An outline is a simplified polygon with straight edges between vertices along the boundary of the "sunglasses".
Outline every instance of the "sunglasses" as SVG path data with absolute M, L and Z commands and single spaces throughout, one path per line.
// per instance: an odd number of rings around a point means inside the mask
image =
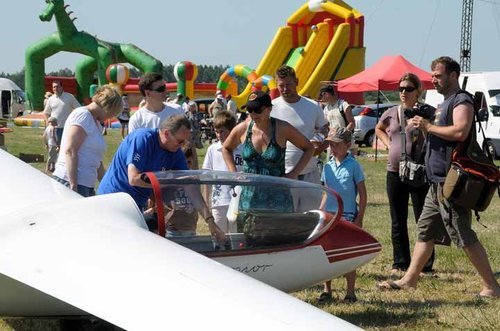
M 254 109 L 247 109 L 248 112 L 251 113 L 261 114 L 266 108 L 267 107 L 260 107 L 262 108 Z
M 411 86 L 400 86 L 399 89 L 400 92 L 408 92 L 410 93 L 416 90 L 416 88 Z
M 160 86 L 155 89 L 152 88 L 148 90 L 152 91 L 155 91 L 159 93 L 165 92 L 166 90 L 166 86 L 164 85 L 162 85 Z

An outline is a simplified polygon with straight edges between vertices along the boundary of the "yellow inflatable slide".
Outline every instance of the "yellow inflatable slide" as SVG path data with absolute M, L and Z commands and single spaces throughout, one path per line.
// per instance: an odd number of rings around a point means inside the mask
M 299 94 L 316 98 L 322 81 L 339 80 L 349 77 L 363 70 L 365 66 L 365 50 L 363 37 L 364 25 L 364 16 L 356 10 L 342 1 L 311 0 L 306 3 L 288 18 L 285 26 L 279 28 L 274 38 L 256 69 L 252 73 L 245 76 L 250 81 L 243 92 L 233 98 L 239 107 L 244 104 L 252 89 L 252 83 L 259 80 L 254 77 L 267 77 L 266 81 L 273 77 L 275 72 L 281 65 L 286 64 L 294 68 L 299 80 Z M 238 71 L 230 68 L 221 77 L 218 84 L 218 88 L 224 90 L 224 88 Z

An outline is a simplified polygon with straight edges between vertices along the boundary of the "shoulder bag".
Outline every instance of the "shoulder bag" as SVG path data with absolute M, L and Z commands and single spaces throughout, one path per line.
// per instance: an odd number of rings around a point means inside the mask
M 420 187 L 427 184 L 427 178 L 426 174 L 425 165 L 414 162 L 406 153 L 406 136 L 404 115 L 403 110 L 401 104 L 398 109 L 398 113 L 400 125 L 401 143 L 401 153 L 399 165 L 399 174 L 400 180 L 404 183 L 413 187 Z

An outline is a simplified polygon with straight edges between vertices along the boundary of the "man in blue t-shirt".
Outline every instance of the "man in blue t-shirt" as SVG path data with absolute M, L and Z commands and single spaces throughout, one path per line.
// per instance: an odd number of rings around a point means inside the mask
M 124 192 L 130 194 L 141 210 L 145 209 L 148 198 L 152 195 L 151 184 L 145 180 L 144 173 L 169 170 L 188 170 L 187 162 L 181 147 L 190 137 L 190 122 L 182 115 L 174 115 L 163 121 L 158 129 L 139 129 L 129 134 L 119 147 L 97 190 L 97 195 L 118 192 Z M 205 203 L 199 202 L 201 213 L 207 222 L 211 233 L 219 239 L 224 237 L 224 233 L 215 225 L 213 217 Z
M 190 131 L 189 122 L 182 116 L 174 116 L 163 122 L 158 129 L 140 129 L 129 134 L 119 147 L 112 161 L 99 186 L 97 194 L 102 194 L 118 192 L 124 192 L 130 194 L 140 209 L 144 209 L 148 199 L 152 193 L 151 186 L 143 180 L 142 173 L 166 170 L 188 170 L 187 163 L 180 146 L 189 139 Z

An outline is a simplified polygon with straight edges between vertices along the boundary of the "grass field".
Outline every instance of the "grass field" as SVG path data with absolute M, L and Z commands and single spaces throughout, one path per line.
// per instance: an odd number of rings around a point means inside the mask
M 383 249 L 380 255 L 371 263 L 358 270 L 357 290 L 358 302 L 353 304 L 346 304 L 341 301 L 344 295 L 345 279 L 337 279 L 333 281 L 335 301 L 326 305 L 318 306 L 316 300 L 323 288 L 318 286 L 292 294 L 301 299 L 367 330 L 499 330 L 500 326 L 500 300 L 486 300 L 476 297 L 481 287 L 480 279 L 465 256 L 463 251 L 454 247 L 437 247 L 435 267 L 437 271 L 436 277 L 426 277 L 420 281 L 418 289 L 406 292 L 379 291 L 375 286 L 376 281 L 388 278 L 392 260 L 392 249 L 390 239 L 390 220 L 385 189 L 385 161 L 374 162 L 374 160 L 360 157 L 359 159 L 365 171 L 368 194 L 368 205 L 364 222 L 365 228 L 381 242 Z M 490 261 L 498 279 L 500 268 L 500 242 L 497 237 L 500 233 L 500 201 L 495 196 L 488 210 L 481 214 L 481 222 L 487 226 L 486 229 L 475 221 L 473 226 L 489 255 Z M 14 132 L 6 134 L 6 146 L 8 151 L 17 156 L 21 153 L 45 154 L 41 137 L 42 130 L 14 127 Z M 58 330 L 58 324 L 52 320 L 25 320 L 0 320 L 0 330 Z M 108 143 L 108 150 L 105 157 L 105 164 L 108 164 L 121 139 L 118 130 L 109 130 L 106 139 Z M 414 238 L 416 233 L 414 221 L 410 214 L 410 238 Z M 44 169 L 44 163 L 31 164 L 39 169 Z M 202 162 L 205 149 L 198 152 Z M 372 150 L 364 150 L 370 154 Z

